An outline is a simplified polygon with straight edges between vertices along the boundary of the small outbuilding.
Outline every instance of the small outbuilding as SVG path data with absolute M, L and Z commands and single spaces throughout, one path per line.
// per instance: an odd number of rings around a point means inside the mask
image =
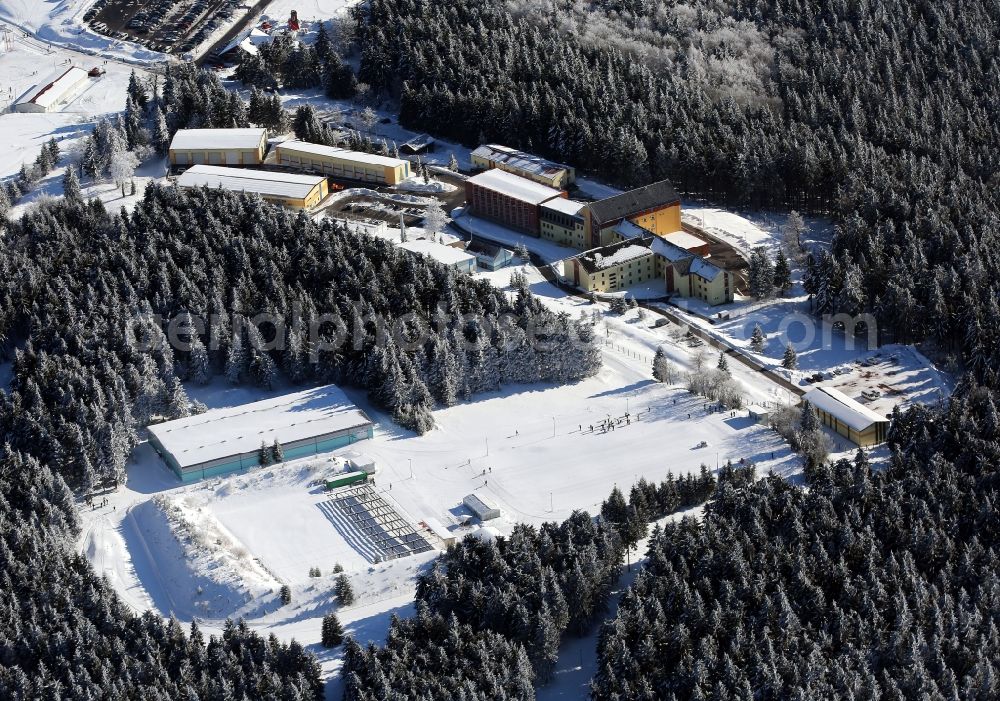
M 470 494 L 463 499 L 463 504 L 481 521 L 486 521 L 499 518 L 501 514 L 499 507 L 488 497 L 484 495 Z
M 456 534 L 449 530 L 436 518 L 431 517 L 424 519 L 425 526 L 440 540 L 446 548 L 455 544 L 457 540 Z
M 830 428 L 840 435 L 860 446 L 867 447 L 885 442 L 890 420 L 866 407 L 837 389 L 830 387 L 816 387 L 805 394 L 802 399 L 812 404 L 822 424 Z
M 495 244 L 479 239 L 473 239 L 466 247 L 466 252 L 475 256 L 479 267 L 492 271 L 498 270 L 511 264 L 515 257 L 514 252 Z
M 461 249 L 425 239 L 418 239 L 399 243 L 399 248 L 415 255 L 422 255 L 433 259 L 460 272 L 470 274 L 476 270 L 477 257 Z
M 79 67 L 73 66 L 57 71 L 32 88 L 13 104 L 11 111 L 21 113 L 41 113 L 56 112 L 81 94 L 89 84 L 90 76 L 87 71 Z

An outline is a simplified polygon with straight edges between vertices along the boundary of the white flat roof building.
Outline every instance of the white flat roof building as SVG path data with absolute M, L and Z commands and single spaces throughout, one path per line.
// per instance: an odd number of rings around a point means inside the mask
M 332 450 L 372 436 L 373 424 L 366 414 L 349 401 L 342 391 L 333 384 L 236 406 L 213 410 L 197 415 L 149 426 L 150 441 L 167 463 L 184 481 L 237 471 L 258 464 L 257 459 L 261 445 L 272 446 L 276 439 L 282 447 L 286 460 Z
M 34 86 L 17 101 L 11 108 L 13 112 L 52 112 L 56 111 L 76 97 L 88 86 L 90 78 L 87 71 L 75 66 L 65 69 L 61 69 L 50 75 L 45 80 Z
M 708 242 L 684 231 L 677 231 L 661 237 L 667 241 L 686 250 L 691 250 L 705 246 Z
M 221 129 L 181 129 L 176 132 L 170 144 L 170 150 L 198 151 L 207 150 L 255 150 L 266 137 L 266 130 L 261 128 L 239 128 Z
M 451 266 L 463 271 L 472 271 L 476 265 L 477 257 L 463 250 L 428 240 L 421 239 L 419 240 L 412 240 L 400 243 L 398 247 L 411 253 L 425 255 L 446 265 Z
M 559 197 L 545 202 L 541 205 L 543 209 L 547 209 L 571 216 L 578 217 L 582 217 L 581 213 L 585 206 L 585 203 L 566 198 Z
M 191 188 L 198 187 L 221 188 L 229 191 L 255 193 L 266 199 L 279 200 L 283 203 L 302 200 L 304 206 L 312 206 L 307 201 L 319 193 L 321 199 L 326 180 L 323 176 L 319 176 L 207 165 L 194 165 L 177 178 L 177 183 L 180 187 Z
M 335 158 L 344 158 L 361 163 L 394 168 L 409 164 L 405 160 L 374 154 L 301 141 L 287 141 L 276 145 L 279 149 L 292 152 Z
M 549 200 L 563 196 L 561 191 L 499 169 L 492 169 L 471 177 L 465 183 L 494 191 L 533 205 L 538 205 Z

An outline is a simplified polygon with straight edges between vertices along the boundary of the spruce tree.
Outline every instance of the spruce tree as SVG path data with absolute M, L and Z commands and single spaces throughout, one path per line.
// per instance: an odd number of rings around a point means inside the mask
M 778 289 L 779 293 L 783 295 L 790 289 L 792 284 L 791 277 L 791 272 L 788 261 L 783 250 L 779 249 L 774 268 L 774 276 L 773 281 L 774 287 Z
M 720 352 L 717 367 L 718 370 L 728 375 L 730 374 L 728 363 L 725 352 Z
M 75 202 L 82 202 L 83 198 L 81 187 L 74 168 L 70 165 L 66 165 L 62 181 L 64 196 L 67 200 Z
M 791 370 L 797 369 L 798 365 L 797 355 L 794 349 L 790 343 L 788 343 L 784 352 L 782 363 L 782 367 Z
M 349 606 L 353 604 L 355 600 L 354 591 L 349 579 L 345 573 L 340 573 L 335 580 L 335 586 L 334 590 L 337 601 L 341 606 Z
M 335 612 L 331 612 L 323 616 L 321 630 L 321 645 L 326 648 L 336 647 L 342 643 L 344 638 L 344 632 L 341 624 Z
M 766 337 L 760 325 L 755 323 L 751 338 L 750 345 L 752 351 L 759 354 L 764 354 L 765 346 Z

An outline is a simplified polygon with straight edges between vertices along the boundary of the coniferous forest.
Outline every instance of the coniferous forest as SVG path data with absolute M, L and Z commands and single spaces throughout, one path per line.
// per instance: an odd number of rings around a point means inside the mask
M 430 409 L 509 382 L 568 381 L 594 373 L 601 363 L 590 326 L 544 310 L 524 286 L 511 296 L 433 263 L 397 251 L 388 243 L 289 214 L 252 196 L 151 186 L 131 214 L 108 212 L 100 203 L 69 199 L 38 207 L 7 227 L 0 265 L 3 337 L 17 342 L 10 390 L 0 406 L 0 430 L 3 434 L 0 569 L 3 573 L 0 695 L 4 698 L 106 698 L 305 699 L 322 692 L 316 661 L 299 646 L 265 639 L 239 625 L 207 643 L 196 629 L 187 634 L 175 623 L 131 613 L 72 547 L 79 533 L 71 487 L 82 492 L 120 483 L 140 426 L 198 410 L 187 397 L 181 381 L 205 382 L 222 373 L 232 382 L 271 386 L 280 371 L 296 383 L 336 382 L 363 388 L 400 423 L 422 431 L 430 427 Z M 428 322 L 443 314 L 422 345 L 405 351 L 391 341 L 376 343 L 379 326 L 407 316 Z M 334 344 L 335 326 L 314 324 L 321 313 L 341 317 L 348 326 L 346 342 Z M 166 342 L 157 316 L 180 323 L 183 351 Z M 269 311 L 278 322 L 261 330 L 249 320 Z M 212 320 L 201 330 L 193 318 Z M 500 324 L 507 313 L 518 321 Z
M 400 122 L 472 145 L 485 141 L 525 148 L 627 186 L 667 177 L 685 194 L 735 206 L 790 208 L 832 214 L 839 225 L 831 254 L 813 262 L 807 290 L 815 295 L 816 312 L 874 313 L 884 342 L 929 339 L 967 365 L 980 382 L 996 387 L 1000 348 L 1000 306 L 993 286 L 1000 277 L 1000 60 L 1000 8 L 993 2 L 934 3 L 905 0 L 592 0 L 582 3 L 491 0 L 373 0 L 356 6 L 362 82 L 400 99 Z
M 815 312 L 873 313 L 883 341 L 927 341 L 954 358 L 965 376 L 946 405 L 895 412 L 888 468 L 874 471 L 865 458 L 809 467 L 807 489 L 742 468 L 635 488 L 610 495 L 596 521 L 583 513 L 497 540 L 467 539 L 448 551 L 418 583 L 416 617 L 393 621 L 384 647 L 345 641 L 346 699 L 532 699 L 535 685 L 551 681 L 561 641 L 601 627 L 593 699 L 994 699 L 1000 697 L 1000 518 L 1000 425 L 996 395 L 1000 362 L 1000 148 L 1000 8 L 983 0 L 949 4 L 900 0 L 596 0 L 580 3 L 517 0 L 369 0 L 355 10 L 361 64 L 357 80 L 331 46 L 299 51 L 282 42 L 242 68 L 239 78 L 256 87 L 322 85 L 332 97 L 351 97 L 359 88 L 399 100 L 402 124 L 472 144 L 489 140 L 526 148 L 624 186 L 669 177 L 683 193 L 734 206 L 793 208 L 832 216 L 838 226 L 831 251 L 809 260 L 805 281 Z M 0 338 L 14 365 L 0 415 L 0 699 L 321 699 L 320 669 L 306 650 L 231 623 L 219 637 L 129 609 L 75 550 L 79 529 L 73 495 L 119 484 L 142 426 L 200 410 L 183 388 L 222 375 L 235 384 L 334 382 L 362 389 L 399 424 L 421 432 L 433 426 L 432 410 L 514 382 L 571 381 L 595 373 L 601 361 L 590 325 L 546 311 L 521 284 L 509 295 L 335 226 L 282 212 L 252 197 L 152 186 L 130 214 L 82 200 L 77 182 L 60 202 L 41 204 L 5 227 L 0 263 Z M 276 99 L 256 89 L 247 105 L 213 74 L 179 64 L 144 98 L 132 85 L 124 118 L 99 125 L 80 160 L 86 176 L 114 170 L 121 151 L 147 145 L 162 153 L 176 128 L 289 124 Z M 648 534 L 648 520 L 704 503 L 704 516 L 653 528 L 646 563 L 612 620 L 605 620 L 626 549 Z M 372 340 L 396 322 L 433 329 L 417 346 Z M 165 344 L 162 320 L 174 320 L 186 344 Z M 320 315 L 331 313 L 348 324 L 346 342 L 333 344 L 340 330 Z M 317 131 L 303 111 L 300 128 Z

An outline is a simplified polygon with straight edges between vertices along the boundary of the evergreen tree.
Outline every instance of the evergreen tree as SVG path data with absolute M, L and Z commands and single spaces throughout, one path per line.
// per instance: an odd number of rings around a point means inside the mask
M 67 164 L 63 177 L 62 182 L 64 197 L 68 200 L 76 202 L 83 202 L 83 197 L 79 180 L 73 167 Z
M 791 277 L 791 271 L 783 250 L 779 249 L 776 262 L 774 268 L 774 276 L 773 281 L 774 287 L 778 289 L 779 293 L 783 295 L 790 289 L 792 284 Z
M 289 605 L 292 600 L 292 595 L 291 590 L 289 585 L 284 584 L 280 587 L 279 594 L 279 598 L 282 605 Z
M 323 617 L 321 629 L 321 645 L 326 648 L 330 648 L 338 646 L 343 642 L 344 636 L 342 625 L 334 612 L 330 612 Z
M 788 343 L 784 352 L 782 363 L 782 367 L 791 370 L 797 369 L 798 365 L 797 354 L 791 344 Z
M 353 604 L 355 600 L 353 588 L 346 574 L 342 573 L 336 577 L 334 591 L 338 604 L 342 606 L 349 606 Z
M 728 361 L 724 352 L 720 352 L 717 367 L 718 370 L 728 375 L 730 374 L 729 370 Z
M 763 354 L 765 349 L 766 336 L 763 331 L 760 325 L 755 323 L 751 338 L 750 346 L 752 351 L 759 354 Z

